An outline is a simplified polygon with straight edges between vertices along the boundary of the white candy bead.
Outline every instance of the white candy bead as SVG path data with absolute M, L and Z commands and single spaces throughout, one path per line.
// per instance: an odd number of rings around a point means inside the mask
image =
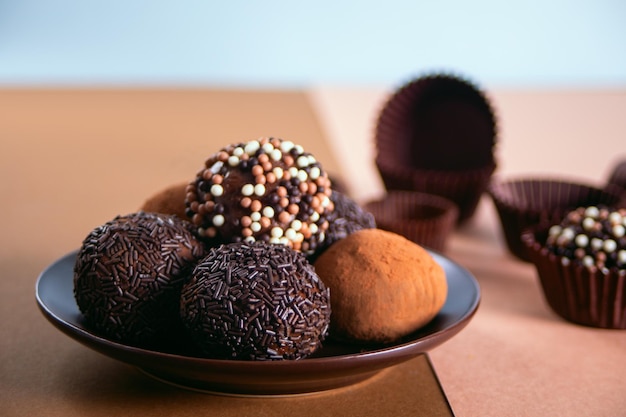
M 601 239 L 597 238 L 592 238 L 591 241 L 591 247 L 592 249 L 597 251 L 603 248 L 603 242 Z
M 211 196 L 212 195 L 218 197 L 222 195 L 223 195 L 223 191 L 224 191 L 222 186 L 218 184 L 213 184 L 210 189 Z
M 254 187 L 254 194 L 258 196 L 263 196 L 265 193 L 266 189 L 264 185 L 262 184 L 256 184 Z
M 210 170 L 212 174 L 216 174 L 222 169 L 223 165 L 224 165 L 222 161 L 217 161 L 211 166 Z
M 254 185 L 252 184 L 245 184 L 242 188 L 241 190 L 241 194 L 245 196 L 251 196 L 254 192 Z
M 281 150 L 285 153 L 289 152 L 294 146 L 295 146 L 293 142 L 289 141 L 283 141 L 280 146 Z
M 282 153 L 279 149 L 275 149 L 270 152 L 270 158 L 274 161 L 280 161 L 282 157 Z
M 290 227 L 296 231 L 297 231 L 301 230 L 302 226 L 302 222 L 300 220 L 296 219 L 291 222 Z
M 583 234 L 580 234 L 576 236 L 575 241 L 576 245 L 579 247 L 583 248 L 587 246 L 589 242 L 589 237 Z
M 583 228 L 588 231 L 594 228 L 595 224 L 596 223 L 594 219 L 590 217 L 586 217 L 583 221 L 582 224 Z
M 221 227 L 225 222 L 225 219 L 223 215 L 219 214 L 218 214 L 214 216 L 212 220 L 213 225 L 217 227 Z
M 321 173 L 321 172 L 319 168 L 314 166 L 315 167 L 312 167 L 310 171 L 309 176 L 312 180 L 315 180 L 320 177 Z
M 260 143 L 257 141 L 251 141 L 247 143 L 244 150 L 249 155 L 253 155 L 258 151 L 260 147 Z
M 239 166 L 240 158 L 234 155 L 231 155 L 228 159 L 228 164 L 233 167 Z
M 603 250 L 608 253 L 610 253 L 614 252 L 617 248 L 617 243 L 614 241 L 616 240 L 608 239 L 606 241 L 605 239 L 603 246 Z
M 308 166 L 309 162 L 309 160 L 307 156 L 301 155 L 303 156 L 299 156 L 296 162 L 298 167 L 301 168 Z
M 598 208 L 594 206 L 590 206 L 585 209 L 585 216 L 595 218 L 597 218 L 599 214 L 599 210 Z
M 554 225 L 550 227 L 549 231 L 549 235 L 551 236 L 555 236 L 561 233 L 562 229 L 563 228 L 559 225 Z
M 271 206 L 267 206 L 263 208 L 262 212 L 265 217 L 269 218 L 273 218 L 275 213 L 273 208 Z

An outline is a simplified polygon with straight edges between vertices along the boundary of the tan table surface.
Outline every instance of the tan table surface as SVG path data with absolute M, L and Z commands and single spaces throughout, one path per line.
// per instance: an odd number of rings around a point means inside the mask
M 110 415 L 117 412 L 138 415 L 273 415 L 286 412 L 301 415 L 450 415 L 424 356 L 391 369 L 364 384 L 337 392 L 303 399 L 269 400 L 236 399 L 196 394 L 162 386 L 128 367 L 82 347 L 49 325 L 34 306 L 34 285 L 37 274 L 49 263 L 78 246 L 87 232 L 116 214 L 134 211 L 150 193 L 195 174 L 208 152 L 225 143 L 271 134 L 303 142 L 333 174 L 342 177 L 355 197 L 363 201 L 382 190 L 371 161 L 373 120 L 387 93 L 384 89 L 317 88 L 305 92 L 185 91 L 0 91 L 0 188 L 3 197 L 0 266 L 0 415 Z M 622 416 L 626 407 L 626 332 L 585 328 L 562 321 L 546 307 L 533 268 L 507 254 L 491 202 L 484 199 L 474 220 L 452 236 L 447 255 L 470 270 L 481 284 L 482 300 L 478 313 L 464 331 L 429 354 L 456 416 Z M 626 154 L 626 92 L 495 91 L 492 95 L 502 130 L 498 174 L 503 176 L 533 173 L 555 173 L 603 182 L 613 162 Z
M 307 94 L 298 91 L 116 90 L 0 90 L 0 188 L 2 195 L 0 249 L 0 416 L 216 416 L 335 415 L 340 416 L 397 415 L 451 416 L 451 410 L 425 354 L 355 386 L 305 397 L 258 399 L 217 396 L 181 390 L 153 380 L 133 368 L 85 348 L 50 325 L 36 307 L 34 293 L 36 278 L 43 268 L 61 256 L 77 248 L 89 231 L 117 215 L 136 211 L 146 198 L 170 185 L 191 180 L 209 155 L 226 144 L 272 135 L 294 140 L 316 155 L 331 174 L 340 175 L 339 161 L 333 154 Z
M 626 331 L 594 329 L 573 325 L 558 318 L 545 304 L 533 267 L 514 258 L 507 253 L 493 204 L 485 197 L 474 219 L 452 236 L 447 255 L 471 271 L 481 284 L 482 300 L 478 312 L 468 327 L 453 339 L 432 351 L 430 356 L 456 416 L 626 416 Z M 497 154 L 499 164 L 497 175 L 504 178 L 533 175 L 547 175 L 579 179 L 603 185 L 615 163 L 626 158 L 626 90 L 615 91 L 495 91 L 488 94 L 497 112 L 501 136 Z M 382 192 L 381 183 L 372 164 L 373 147 L 371 141 L 375 119 L 390 91 L 383 89 L 320 88 L 311 91 L 311 98 L 334 146 L 343 153 L 352 150 L 354 157 L 343 173 L 356 199 L 365 200 Z

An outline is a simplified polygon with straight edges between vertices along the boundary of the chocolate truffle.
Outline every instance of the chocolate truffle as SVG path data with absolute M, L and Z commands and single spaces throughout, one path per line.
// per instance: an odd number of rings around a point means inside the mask
M 415 331 L 433 319 L 442 307 L 447 297 L 447 283 L 444 270 L 425 249 L 397 234 L 377 229 L 365 229 L 355 232 L 334 244 L 319 257 L 314 265 L 317 273 L 330 289 L 333 314 L 329 335 L 341 340 L 363 343 L 384 343 L 393 342 Z
M 74 269 L 74 294 L 79 308 L 88 324 L 103 335 L 114 340 L 144 346 L 157 342 L 169 335 L 180 323 L 178 312 L 180 293 L 184 280 L 188 278 L 196 261 L 204 255 L 203 244 L 191 234 L 191 224 L 172 215 L 139 212 L 124 216 L 120 216 L 92 230 L 85 239 L 78 253 Z
M 333 189 L 332 193 L 330 198 L 334 205 L 334 210 L 329 217 L 329 226 L 323 244 L 319 246 L 315 254 L 309 257 L 309 260 L 314 260 L 325 250 L 331 245 L 336 242 L 359 230 L 372 228 L 376 228 L 376 223 L 373 214 L 365 210 L 354 200 L 347 195 Z
M 201 350 L 211 357 L 247 360 L 269 360 L 298 359 L 308 356 L 318 349 L 327 332 L 330 316 L 329 291 L 302 254 L 284 245 L 256 241 L 251 243 L 232 243 L 211 249 L 206 257 L 195 267 L 191 280 L 184 286 L 181 296 L 181 317 L 192 338 Z
M 611 268 L 626 269 L 626 208 L 618 209 L 613 209 L 603 206 L 591 206 L 587 207 L 580 207 L 568 213 L 560 223 L 551 227 L 546 240 L 546 248 L 553 253 L 575 262 L 579 263 L 588 268 L 596 268 L 600 270 L 607 270 Z
M 143 204 L 140 209 L 141 211 L 175 215 L 184 220 L 189 220 L 186 216 L 185 198 L 188 181 L 171 185 L 156 193 L 149 197 Z
M 204 167 L 188 187 L 186 196 L 187 214 L 197 228 L 199 236 L 208 238 L 219 237 L 225 242 L 254 241 L 260 240 L 272 243 L 280 243 L 307 254 L 312 253 L 324 240 L 328 224 L 328 217 L 333 210 L 330 180 L 319 162 L 300 146 L 288 141 L 276 138 L 262 138 L 248 142 L 229 145 L 207 159 Z
M 626 276 L 626 208 L 612 208 L 600 205 L 591 205 L 581 207 L 565 213 L 559 222 L 537 226 L 523 231 L 521 238 L 527 247 L 530 261 L 534 264 L 546 302 L 555 313 L 571 322 L 592 327 L 618 329 L 626 329 L 626 288 L 623 281 Z

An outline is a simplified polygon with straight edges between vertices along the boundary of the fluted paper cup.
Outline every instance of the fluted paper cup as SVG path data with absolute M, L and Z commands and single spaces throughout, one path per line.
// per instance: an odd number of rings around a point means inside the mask
M 447 199 L 440 196 L 423 193 L 407 191 L 389 191 L 385 196 L 377 200 L 365 203 L 364 208 L 373 214 L 378 228 L 399 234 L 416 243 L 440 252 L 445 252 L 448 237 L 454 229 L 458 216 L 458 209 L 454 203 Z
M 521 238 L 528 249 L 528 258 L 534 265 L 539 278 L 545 299 L 552 310 L 561 317 L 571 322 L 592 327 L 616 329 L 626 329 L 626 270 L 614 268 L 607 270 L 586 267 L 579 263 L 571 260 L 566 260 L 550 251 L 544 246 L 548 232 L 547 227 L 539 227 L 523 232 Z
M 529 261 L 526 245 L 521 241 L 521 234 L 525 229 L 538 226 L 558 223 L 567 212 L 578 207 L 584 206 L 603 205 L 611 206 L 620 204 L 621 198 L 619 194 L 611 191 L 575 181 L 566 179 L 548 178 L 521 178 L 502 181 L 494 180 L 487 190 L 497 210 L 508 250 L 521 260 Z
M 496 119 L 489 100 L 474 84 L 457 76 L 441 74 L 434 74 L 415 79 L 398 89 L 384 105 L 377 121 L 375 134 L 376 150 L 376 164 L 386 188 L 390 190 L 408 190 L 441 195 L 455 202 L 459 208 L 459 220 L 464 221 L 472 216 L 481 195 L 485 190 L 496 167 L 494 151 L 497 135 Z

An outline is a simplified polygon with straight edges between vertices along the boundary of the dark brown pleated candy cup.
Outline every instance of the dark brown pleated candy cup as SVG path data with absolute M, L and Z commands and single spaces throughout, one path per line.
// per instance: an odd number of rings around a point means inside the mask
M 453 231 L 458 218 L 458 208 L 453 202 L 440 196 L 423 193 L 407 191 L 389 191 L 383 198 L 364 204 L 364 209 L 373 214 L 378 228 L 399 234 L 418 244 L 440 252 L 444 252 L 449 235 Z
M 520 236 L 525 229 L 540 225 L 557 224 L 568 211 L 583 206 L 602 205 L 615 206 L 621 203 L 620 194 L 611 191 L 580 183 L 560 179 L 538 178 L 533 178 L 502 181 L 493 180 L 488 189 L 488 193 L 493 201 L 498 213 L 506 243 L 510 252 L 521 260 L 530 261 L 526 246 L 522 241 Z
M 474 212 L 481 195 L 485 190 L 496 167 L 493 151 L 497 135 L 495 116 L 488 100 L 482 92 L 471 83 L 458 77 L 446 75 L 432 75 L 418 78 L 397 90 L 384 105 L 377 122 L 375 136 L 377 152 L 376 164 L 387 190 L 408 190 L 440 195 L 458 204 L 460 221 L 468 219 Z
M 615 165 L 612 170 L 607 181 L 607 187 L 617 189 L 621 193 L 626 193 L 626 160 L 622 160 Z
M 566 260 L 549 251 L 544 245 L 547 234 L 547 227 L 527 230 L 522 234 L 521 239 L 528 249 L 529 258 L 535 266 L 543 291 L 546 300 L 552 310 L 561 317 L 571 322 L 593 327 L 616 329 L 626 329 L 626 270 L 614 268 L 604 272 L 597 268 L 588 268 L 574 261 Z

